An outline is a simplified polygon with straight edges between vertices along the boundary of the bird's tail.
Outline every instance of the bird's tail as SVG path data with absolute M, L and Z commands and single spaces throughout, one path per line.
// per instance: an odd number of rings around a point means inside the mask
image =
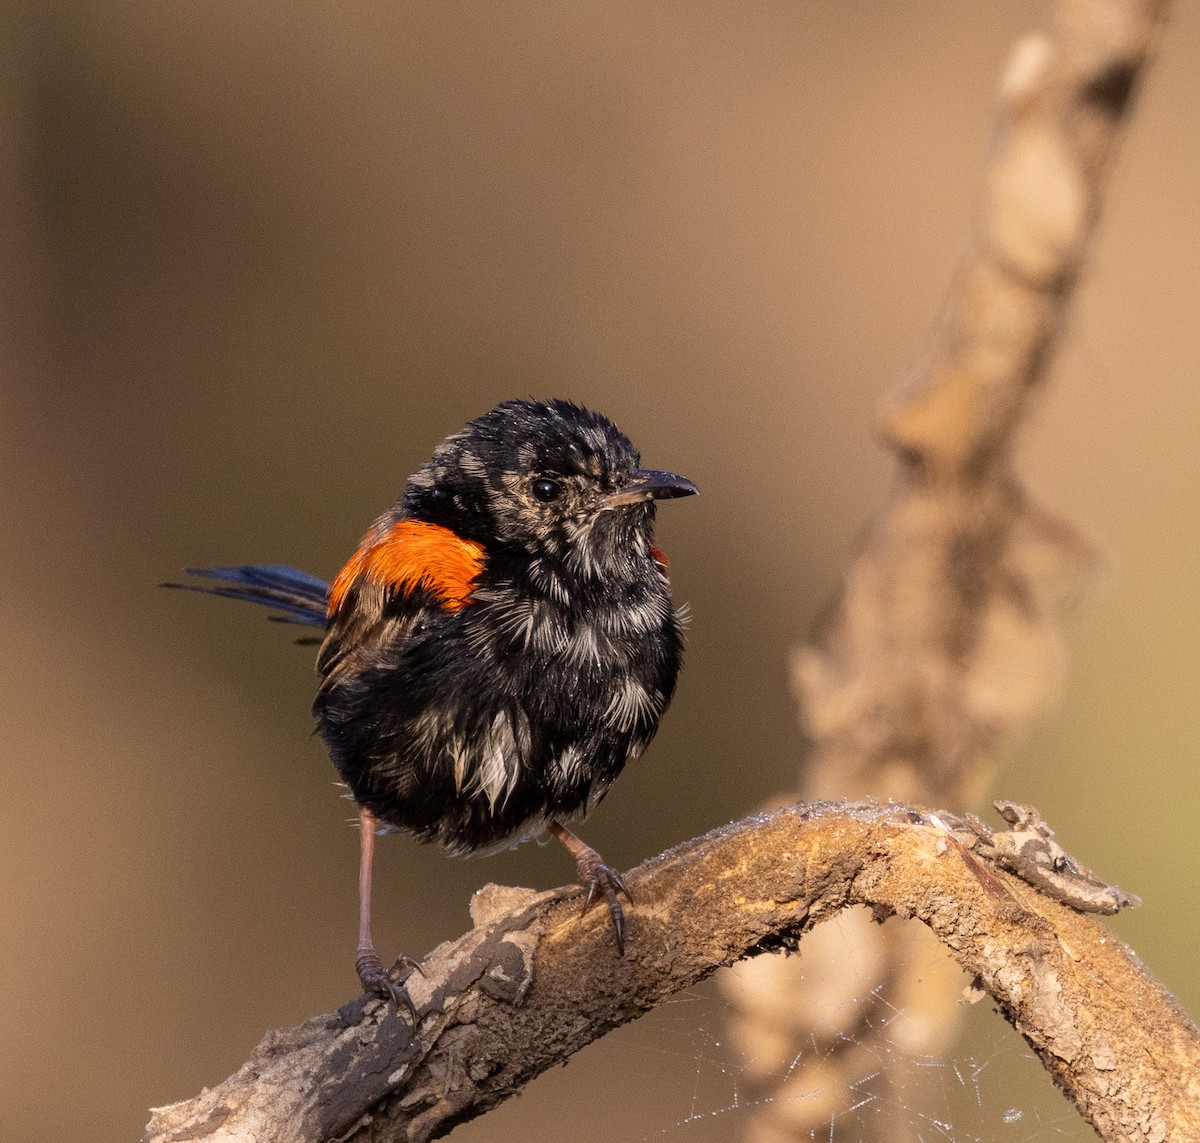
M 183 583 L 165 583 L 160 586 L 190 590 L 261 604 L 277 611 L 268 617 L 271 621 L 297 624 L 322 628 L 326 628 L 329 586 L 326 582 L 297 569 L 281 565 L 245 565 L 233 567 L 195 568 L 184 569 L 187 574 L 216 582 L 209 584 Z

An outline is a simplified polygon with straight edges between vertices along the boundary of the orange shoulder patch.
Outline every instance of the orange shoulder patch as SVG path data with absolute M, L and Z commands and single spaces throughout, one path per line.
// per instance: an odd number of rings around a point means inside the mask
M 649 543 L 648 547 L 651 556 L 663 571 L 666 572 L 669 565 L 669 560 L 665 553 L 653 543 Z
M 447 527 L 403 519 L 381 533 L 373 529 L 363 539 L 359 547 L 334 580 L 330 589 L 328 614 L 335 614 L 356 581 L 364 577 L 377 584 L 407 592 L 423 587 L 439 598 L 449 611 L 458 611 L 468 602 L 476 579 L 484 566 L 484 550 L 480 544 L 462 539 Z

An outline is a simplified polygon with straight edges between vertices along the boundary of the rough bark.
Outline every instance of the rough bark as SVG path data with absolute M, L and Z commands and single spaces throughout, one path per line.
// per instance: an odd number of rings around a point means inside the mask
M 1032 810 L 1007 808 L 1016 830 L 993 834 L 977 820 L 892 805 L 820 803 L 734 822 L 647 862 L 627 876 L 635 900 L 627 955 L 617 958 L 607 920 L 599 910 L 580 921 L 577 892 L 485 888 L 474 900 L 475 929 L 433 951 L 409 986 L 422 1018 L 416 1031 L 378 1000 L 356 1001 L 337 1012 L 268 1035 L 237 1074 L 196 1098 L 154 1111 L 145 1143 L 253 1140 L 257 1143 L 428 1140 L 491 1108 L 586 1044 L 743 956 L 793 949 L 807 930 L 853 905 L 868 905 L 879 921 L 894 916 L 922 921 L 1028 1040 L 1053 1076 L 1105 1140 L 1195 1139 L 1200 1131 L 1200 1034 L 1130 952 L 1096 920 L 1070 906 L 1112 912 L 1130 899 L 1093 878 L 1061 854 Z M 1004 868 L 1054 883 L 1056 901 Z

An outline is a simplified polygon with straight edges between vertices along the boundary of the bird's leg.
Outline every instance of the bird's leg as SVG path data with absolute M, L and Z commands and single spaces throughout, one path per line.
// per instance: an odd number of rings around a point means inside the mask
M 622 893 L 632 905 L 633 900 L 619 873 L 609 867 L 597 852 L 558 822 L 550 822 L 549 830 L 566 848 L 576 861 L 579 880 L 586 892 L 582 913 L 586 914 L 598 895 L 603 893 L 608 905 L 613 925 L 618 954 L 624 955 L 624 914 L 617 895 Z
M 403 1005 L 412 1017 L 414 1028 L 418 1022 L 418 1014 L 404 986 L 396 978 L 400 969 L 405 966 L 420 970 L 419 964 L 406 956 L 399 956 L 391 971 L 385 970 L 374 946 L 371 922 L 371 900 L 376 821 L 375 813 L 364 807 L 359 807 L 360 849 L 359 893 L 360 899 L 360 922 L 355 964 L 358 976 L 365 991 L 392 1001 L 398 1012 Z

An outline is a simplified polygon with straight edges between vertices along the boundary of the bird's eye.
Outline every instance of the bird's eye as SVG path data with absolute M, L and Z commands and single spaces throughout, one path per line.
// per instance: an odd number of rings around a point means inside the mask
M 560 481 L 547 477 L 540 477 L 533 482 L 532 487 L 533 497 L 543 503 L 549 503 L 555 500 L 561 495 L 562 487 Z

